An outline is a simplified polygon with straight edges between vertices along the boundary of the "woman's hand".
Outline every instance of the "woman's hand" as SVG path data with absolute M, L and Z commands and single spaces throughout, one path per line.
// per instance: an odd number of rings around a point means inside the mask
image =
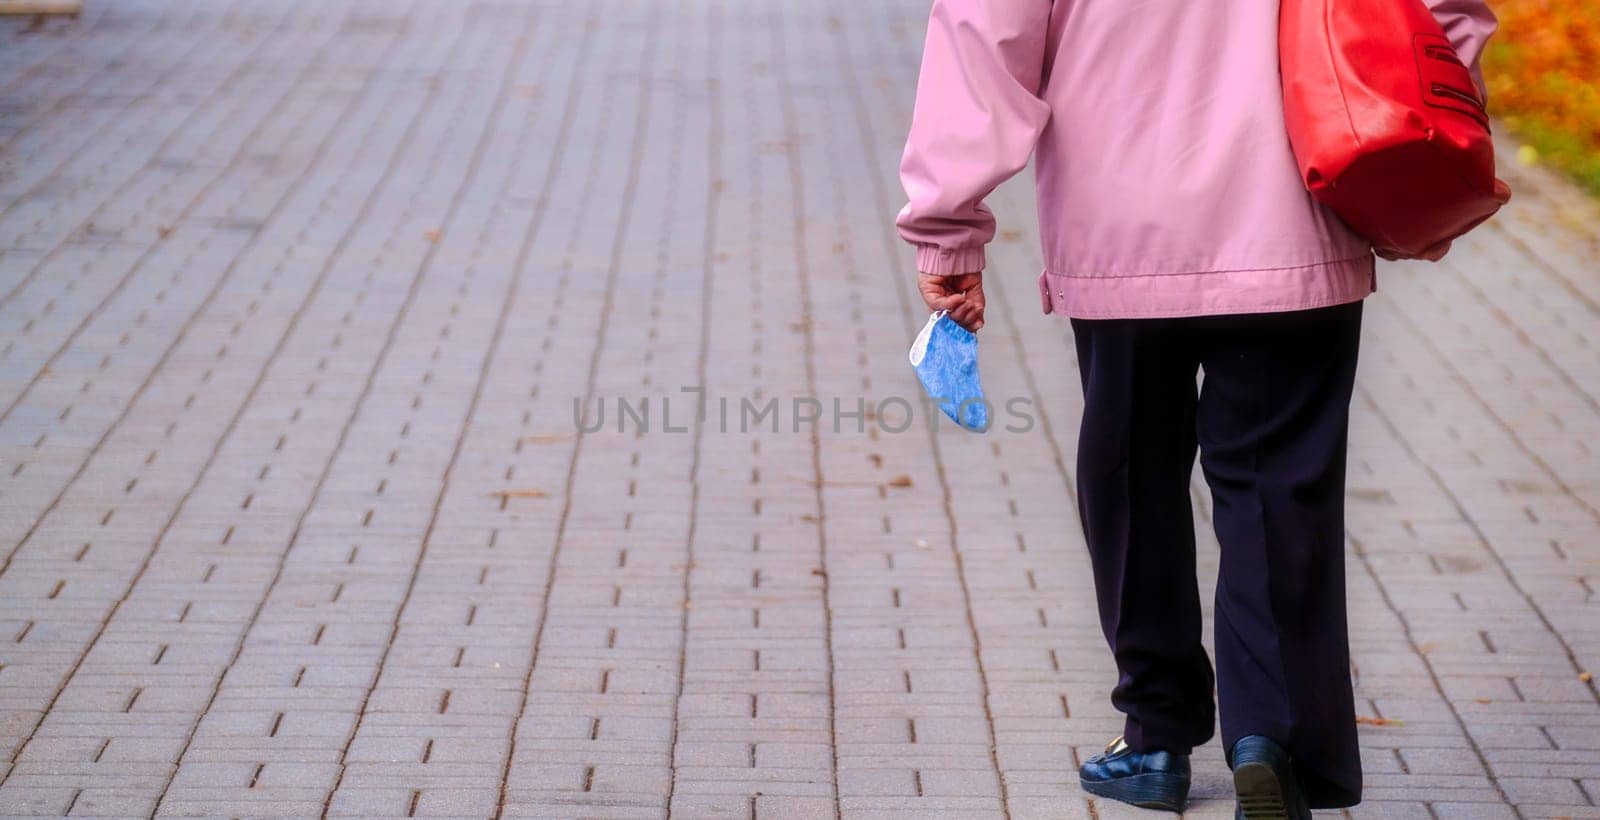
M 1451 247 L 1451 240 L 1446 240 L 1429 248 L 1417 255 L 1406 255 L 1390 249 L 1379 247 L 1374 249 L 1378 256 L 1388 261 L 1413 260 L 1423 260 L 1433 262 L 1439 261 L 1447 254 Z
M 982 272 L 946 276 L 937 276 L 926 274 L 918 274 L 919 291 L 930 311 L 948 311 L 950 318 L 967 330 L 975 332 L 984 326 L 985 299 L 982 286 Z

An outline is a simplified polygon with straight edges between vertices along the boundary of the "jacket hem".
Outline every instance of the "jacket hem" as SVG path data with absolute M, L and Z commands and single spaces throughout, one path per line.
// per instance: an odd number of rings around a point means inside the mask
M 1329 306 L 1361 300 L 1375 291 L 1375 262 L 1370 251 L 1354 257 L 1300 266 L 1134 276 L 1061 274 L 1047 269 L 1038 278 L 1043 313 L 1086 319 L 1164 318 L 1192 316 L 1282 312 Z

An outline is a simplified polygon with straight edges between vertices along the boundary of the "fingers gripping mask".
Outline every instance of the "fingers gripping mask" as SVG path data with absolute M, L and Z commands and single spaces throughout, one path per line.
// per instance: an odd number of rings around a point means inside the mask
M 984 397 L 979 378 L 977 357 L 978 349 L 976 336 L 959 325 L 942 312 L 932 314 L 914 342 L 909 355 L 910 362 L 929 396 L 940 403 L 940 409 L 950 418 L 967 429 L 983 432 L 989 428 L 989 406 Z

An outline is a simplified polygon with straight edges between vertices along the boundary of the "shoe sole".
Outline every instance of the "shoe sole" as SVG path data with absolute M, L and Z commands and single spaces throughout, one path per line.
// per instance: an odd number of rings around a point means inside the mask
M 1189 783 L 1168 775 L 1152 773 L 1101 781 L 1080 780 L 1081 787 L 1091 794 L 1143 808 L 1155 809 L 1173 812 L 1182 812 L 1186 807 L 1186 801 Z
M 1239 766 L 1233 773 L 1238 811 L 1236 816 L 1248 820 L 1297 820 L 1299 813 L 1291 815 L 1285 793 L 1285 785 L 1271 765 L 1265 762 L 1251 762 Z

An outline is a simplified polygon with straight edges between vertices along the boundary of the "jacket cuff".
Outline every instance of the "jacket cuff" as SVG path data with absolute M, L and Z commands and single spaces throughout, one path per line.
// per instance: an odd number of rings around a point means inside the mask
M 937 276 L 947 276 L 980 272 L 985 268 L 986 262 L 985 251 L 983 246 L 942 249 L 938 245 L 921 244 L 917 246 L 916 258 L 918 271 L 925 274 Z

